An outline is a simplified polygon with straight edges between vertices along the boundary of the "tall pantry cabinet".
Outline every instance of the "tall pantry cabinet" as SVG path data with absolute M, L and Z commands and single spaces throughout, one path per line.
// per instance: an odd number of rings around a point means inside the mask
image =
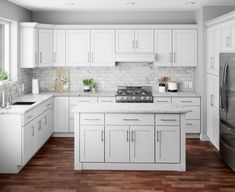
M 220 132 L 219 127 L 220 123 L 219 110 L 219 75 L 220 71 L 219 58 L 220 53 L 235 52 L 235 45 L 234 41 L 235 37 L 235 12 L 232 12 L 207 22 L 207 81 L 207 133 L 210 140 L 215 147 L 219 150 L 219 138 Z

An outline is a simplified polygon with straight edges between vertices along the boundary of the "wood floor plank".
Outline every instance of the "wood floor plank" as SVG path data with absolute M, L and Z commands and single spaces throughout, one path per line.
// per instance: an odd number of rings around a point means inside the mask
M 187 172 L 179 172 L 161 171 L 157 172 L 145 171 L 74 171 L 74 142 L 72 138 L 51 138 L 22 171 L 18 175 L 6 174 L 0 174 L 0 192 L 154 192 L 188 192 L 206 192 L 210 191 L 215 192 L 235 192 L 235 174 L 224 164 L 215 148 L 208 142 L 202 142 L 196 139 L 189 139 L 187 142 Z

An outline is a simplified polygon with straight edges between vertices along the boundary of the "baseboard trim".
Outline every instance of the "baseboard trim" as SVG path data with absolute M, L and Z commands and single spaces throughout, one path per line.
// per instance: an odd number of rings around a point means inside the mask
M 74 133 L 53 133 L 52 137 L 74 137 Z
M 210 141 L 210 138 L 206 135 L 200 134 L 200 140 L 203 141 Z
M 193 138 L 191 139 L 199 139 L 200 138 L 200 134 L 187 133 L 186 136 L 187 139 Z

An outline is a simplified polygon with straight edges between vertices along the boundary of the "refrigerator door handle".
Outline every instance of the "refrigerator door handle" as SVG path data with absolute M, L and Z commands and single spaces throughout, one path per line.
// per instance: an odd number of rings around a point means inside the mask
M 224 81 L 225 85 L 224 83 L 225 87 L 224 85 L 225 91 L 225 106 L 224 104 L 225 108 L 225 111 L 227 114 L 228 110 L 228 101 L 229 87 L 228 72 L 229 74 L 229 63 L 227 60 L 225 68 L 225 74 Z
M 222 87 L 220 88 L 221 98 L 221 108 L 223 111 L 225 107 L 224 103 L 225 105 L 224 98 L 224 94 L 225 80 L 224 82 L 225 76 L 225 70 L 227 62 L 228 61 L 225 61 L 224 68 L 223 67 L 222 81 Z

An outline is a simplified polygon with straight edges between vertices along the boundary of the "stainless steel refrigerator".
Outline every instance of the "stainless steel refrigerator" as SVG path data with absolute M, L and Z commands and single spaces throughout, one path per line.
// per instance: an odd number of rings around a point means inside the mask
M 222 158 L 227 164 L 230 167 L 235 171 L 235 53 L 221 53 L 220 56 L 220 72 L 219 76 L 220 88 L 220 153 Z

